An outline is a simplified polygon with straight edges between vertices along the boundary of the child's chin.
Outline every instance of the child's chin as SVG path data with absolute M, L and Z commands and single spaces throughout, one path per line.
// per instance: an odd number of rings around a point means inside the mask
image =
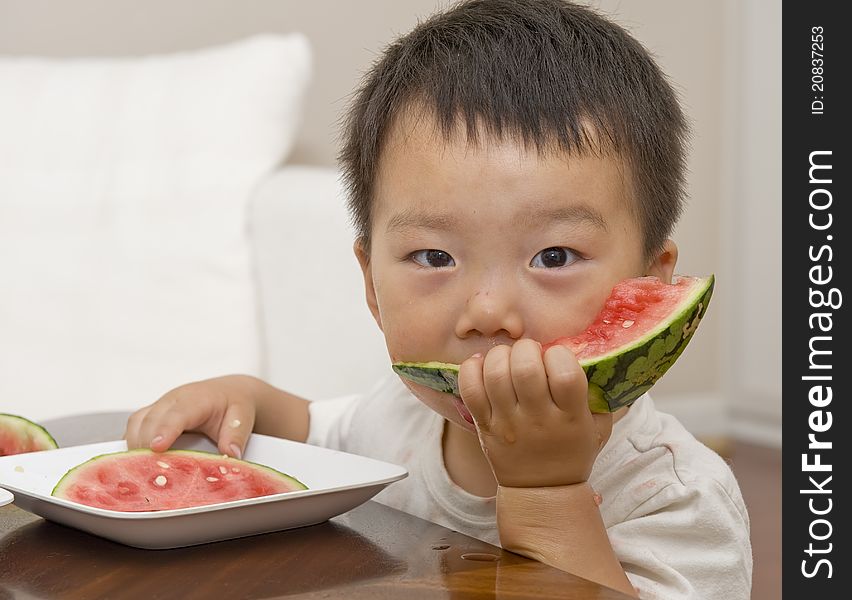
M 442 406 L 443 410 L 434 410 L 451 423 L 456 426 L 475 435 L 478 435 L 475 425 L 467 420 L 456 406 L 457 398 L 449 394 L 440 394 L 447 397 Z
M 470 412 L 460 398 L 452 396 L 453 407 L 455 408 L 456 414 L 454 417 L 453 421 L 470 431 L 477 432 Z M 461 422 L 459 423 L 458 419 L 460 416 Z
M 437 391 L 427 387 L 407 380 L 402 380 L 416 398 L 432 410 L 447 420 L 461 428 L 476 435 L 476 429 L 474 424 L 466 420 L 462 412 L 456 405 L 462 402 L 455 396 L 451 394 Z
M 471 433 L 474 435 L 479 435 L 474 425 L 459 416 L 454 416 L 456 417 L 446 419 L 455 425 L 462 429 Z

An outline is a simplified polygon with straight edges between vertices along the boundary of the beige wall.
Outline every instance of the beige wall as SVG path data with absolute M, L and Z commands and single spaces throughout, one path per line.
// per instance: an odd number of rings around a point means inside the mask
M 360 74 L 376 56 L 380 48 L 396 34 L 408 30 L 420 15 L 428 14 L 441 3 L 430 0 L 115 0 L 0 0 L 0 54 L 32 53 L 56 56 L 115 56 L 189 49 L 229 41 L 260 32 L 301 31 L 309 37 L 313 47 L 315 75 L 305 107 L 303 130 L 292 158 L 295 162 L 332 165 L 335 161 L 335 123 Z
M 736 307 L 728 324 L 732 346 L 724 367 L 732 374 L 731 397 L 733 431 L 739 436 L 781 446 L 781 305 L 781 197 L 781 5 L 777 0 L 752 0 L 740 3 L 730 0 L 732 7 L 730 22 L 738 29 L 740 41 L 729 76 L 734 79 L 730 100 L 733 109 L 732 130 L 726 141 L 730 166 L 730 211 L 722 231 L 723 238 L 732 242 L 726 249 L 734 269 L 736 292 L 734 302 Z
M 780 95 L 780 72 L 765 67 L 775 62 L 772 53 L 778 51 L 780 8 L 771 0 L 684 2 L 680 0 L 603 0 L 594 4 L 630 30 L 653 52 L 678 89 L 695 131 L 690 159 L 689 207 L 674 236 L 681 250 L 678 272 L 693 274 L 717 273 L 717 294 L 702 329 L 681 360 L 655 389 L 658 402 L 679 415 L 695 430 L 715 433 L 729 425 L 726 419 L 730 407 L 738 418 L 751 419 L 756 427 L 769 426 L 760 439 L 780 441 L 780 238 L 779 141 Z M 194 48 L 265 31 L 303 31 L 314 48 L 315 76 L 306 105 L 303 128 L 292 162 L 334 165 L 336 122 L 356 81 L 388 41 L 446 2 L 423 0 L 296 1 L 291 0 L 0 0 L 0 54 L 36 54 L 56 56 L 126 55 Z M 751 436 L 751 425 L 737 429 L 745 437 Z

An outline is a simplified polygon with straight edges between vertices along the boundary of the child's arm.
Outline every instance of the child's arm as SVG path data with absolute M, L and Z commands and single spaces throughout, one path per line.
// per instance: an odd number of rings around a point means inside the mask
M 627 578 L 612 548 L 592 490 L 587 482 L 567 486 L 519 488 L 499 486 L 497 496 L 497 512 L 499 533 L 502 546 L 506 549 L 621 591 L 635 597 L 635 589 Z
M 129 448 L 148 447 L 156 451 L 166 451 L 183 431 L 200 431 L 216 442 L 220 451 L 233 456 L 241 457 L 251 431 L 303 442 L 307 439 L 309 422 L 308 401 L 278 389 L 256 378 L 242 375 L 231 375 L 188 384 L 171 390 L 156 402 L 136 412 L 129 418 L 125 435 Z
M 598 453 L 611 433 L 612 415 L 593 415 L 588 408 L 586 377 L 570 350 L 561 346 L 553 346 L 542 357 L 541 346 L 532 340 L 520 340 L 512 346 L 496 346 L 483 358 L 477 355 L 462 363 L 459 379 L 460 393 L 475 421 L 480 440 L 498 483 L 497 515 L 501 544 L 505 548 L 621 591 L 635 597 L 636 593 L 614 553 L 592 491 L 587 482 Z

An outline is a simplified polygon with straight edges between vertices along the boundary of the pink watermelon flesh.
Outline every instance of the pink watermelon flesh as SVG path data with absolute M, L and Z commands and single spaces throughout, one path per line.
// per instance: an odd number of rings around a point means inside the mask
M 51 435 L 42 427 L 26 418 L 15 415 L 0 414 L 0 456 L 5 456 L 53 449 L 57 448 L 57 444 Z
M 586 359 L 599 357 L 642 338 L 660 323 L 666 321 L 671 313 L 680 307 L 684 299 L 688 297 L 699 280 L 693 277 L 676 276 L 670 284 L 665 284 L 655 277 L 642 277 L 625 280 L 616 285 L 592 324 L 582 333 L 576 336 L 561 338 L 543 346 L 545 350 L 551 346 L 562 345 L 569 347 L 581 363 Z
M 52 495 L 93 507 L 124 512 L 156 511 L 200 506 L 307 489 L 301 482 L 289 476 L 258 464 L 204 452 L 175 450 L 159 453 L 144 449 L 103 455 L 94 458 L 67 472 L 54 489 Z

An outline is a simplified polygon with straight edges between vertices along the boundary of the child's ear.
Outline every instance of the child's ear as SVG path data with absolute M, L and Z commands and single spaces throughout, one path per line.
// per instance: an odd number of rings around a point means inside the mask
M 353 250 L 361 268 L 363 274 L 365 285 L 366 300 L 370 311 L 374 318 L 380 330 L 382 330 L 381 318 L 380 317 L 373 279 L 369 253 L 365 248 L 365 240 L 359 237 L 355 242 L 353 246 Z
M 662 248 L 654 259 L 650 262 L 645 274 L 658 277 L 665 283 L 671 283 L 678 256 L 678 250 L 676 245 L 673 240 L 669 239 L 664 242 Z

